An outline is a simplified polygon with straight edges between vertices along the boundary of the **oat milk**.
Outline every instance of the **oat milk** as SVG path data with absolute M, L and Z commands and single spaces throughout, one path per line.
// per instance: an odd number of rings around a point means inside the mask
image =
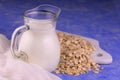
M 51 72 L 51 71 L 55 70 L 59 61 L 60 55 L 60 47 L 59 42 L 55 29 L 55 25 L 49 20 L 42 20 L 30 19 L 29 17 L 29 24 L 28 24 L 30 29 L 28 31 L 24 32 L 22 36 L 21 37 L 19 45 L 19 51 L 21 51 L 25 52 L 28 56 L 28 61 L 31 63 L 37 64 L 49 71 Z

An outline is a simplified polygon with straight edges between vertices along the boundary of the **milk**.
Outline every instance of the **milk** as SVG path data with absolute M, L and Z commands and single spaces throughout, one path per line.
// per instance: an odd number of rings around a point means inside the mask
M 37 64 L 44 68 L 45 69 L 51 72 L 51 71 L 55 70 L 59 62 L 60 56 L 60 46 L 59 41 L 55 30 L 55 26 L 54 24 L 56 23 L 53 23 L 49 20 L 44 20 L 30 19 L 29 17 L 29 23 L 26 24 L 28 25 L 30 29 L 29 30 L 24 32 L 21 37 L 19 45 L 19 51 L 22 51 L 26 53 L 28 57 L 28 62 L 35 64 Z M 28 19 L 27 17 L 25 21 Z

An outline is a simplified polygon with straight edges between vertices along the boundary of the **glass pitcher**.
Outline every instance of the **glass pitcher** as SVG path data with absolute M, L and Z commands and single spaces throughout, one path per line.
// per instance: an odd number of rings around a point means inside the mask
M 37 64 L 39 65 L 50 72 L 56 69 L 57 66 L 59 62 L 60 56 L 60 46 L 57 34 L 56 33 L 56 21 L 60 13 L 60 8 L 51 5 L 45 4 L 32 9 L 25 11 L 24 15 L 24 19 L 25 25 L 22 26 L 16 29 L 13 33 L 11 43 L 11 50 L 13 54 L 14 57 L 22 59 L 29 62 L 30 63 Z

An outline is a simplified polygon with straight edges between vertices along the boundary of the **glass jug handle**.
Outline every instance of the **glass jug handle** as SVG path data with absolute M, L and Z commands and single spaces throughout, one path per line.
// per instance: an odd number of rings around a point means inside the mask
M 20 26 L 22 27 L 18 27 L 17 30 L 16 28 L 12 35 L 11 44 L 11 50 L 12 54 L 15 58 L 19 58 L 25 61 L 29 60 L 28 59 L 27 53 L 26 55 L 23 51 L 22 53 L 22 51 L 18 52 L 19 43 L 21 36 L 25 31 L 29 30 L 29 27 L 27 26 Z

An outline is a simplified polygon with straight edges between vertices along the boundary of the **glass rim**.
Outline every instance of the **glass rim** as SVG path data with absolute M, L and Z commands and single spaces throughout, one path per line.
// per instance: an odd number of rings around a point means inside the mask
M 43 14 L 42 13 L 51 15 L 53 18 L 50 19 L 52 20 L 56 20 L 58 17 L 61 11 L 62 10 L 58 7 L 51 5 L 47 4 L 43 4 L 39 6 L 29 10 L 26 10 L 23 15 L 25 17 L 31 18 L 29 16 L 30 12 L 31 14 L 35 12 L 35 14 L 41 14 L 39 13 Z M 48 7 L 55 9 L 56 11 L 55 12 L 50 10 L 45 10 L 44 7 L 50 8 Z M 43 8 L 44 9 L 41 8 L 42 6 Z M 34 18 L 33 17 L 33 19 L 34 19 Z
M 49 12 L 45 12 L 36 10 L 29 10 L 25 11 L 23 16 L 29 18 L 40 20 L 39 18 L 33 18 L 28 15 L 32 15 L 33 14 L 34 15 L 47 14 L 52 16 L 52 18 L 48 20 L 56 20 L 57 18 L 57 16 L 53 13 Z M 42 19 L 42 18 L 41 17 L 41 19 Z

